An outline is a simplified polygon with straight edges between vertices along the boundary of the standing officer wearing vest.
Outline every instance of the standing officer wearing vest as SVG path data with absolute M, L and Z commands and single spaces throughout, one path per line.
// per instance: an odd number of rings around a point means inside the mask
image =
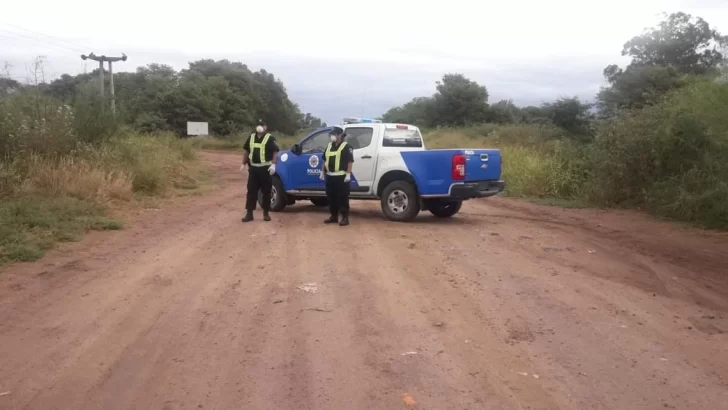
M 253 220 L 253 211 L 255 210 L 258 196 L 258 190 L 262 191 L 262 199 L 263 217 L 264 221 L 270 221 L 269 210 L 271 201 L 272 175 L 276 173 L 275 166 L 279 149 L 275 139 L 271 134 L 267 133 L 267 125 L 264 121 L 259 120 L 256 127 L 256 132 L 252 134 L 245 142 L 243 146 L 244 153 L 243 160 L 240 170 L 242 171 L 246 164 L 249 165 L 248 172 L 246 207 L 246 213 L 241 222 L 249 222 Z
M 349 200 L 351 172 L 354 160 L 353 155 L 353 150 L 344 140 L 346 135 L 341 127 L 334 127 L 330 134 L 331 141 L 326 150 L 323 156 L 323 169 L 319 177 L 326 180 L 326 190 L 331 216 L 323 222 L 329 224 L 339 222 L 340 227 L 349 225 Z M 338 218 L 340 212 L 342 219 L 340 223 Z

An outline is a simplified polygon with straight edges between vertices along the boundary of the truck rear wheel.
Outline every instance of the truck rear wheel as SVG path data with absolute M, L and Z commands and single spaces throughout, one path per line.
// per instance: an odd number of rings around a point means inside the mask
M 400 181 L 394 181 L 387 185 L 382 192 L 381 199 L 381 207 L 383 212 L 387 218 L 393 221 L 403 222 L 413 220 L 418 214 L 420 210 L 420 203 L 416 189 L 410 182 L 398 180 Z
M 427 207 L 431 214 L 437 217 L 442 218 L 449 218 L 453 216 L 458 213 L 462 205 L 462 201 L 451 201 L 437 200 L 433 200 L 427 203 Z
M 279 212 L 283 210 L 286 206 L 288 201 L 287 196 L 283 188 L 281 180 L 277 176 L 273 176 L 272 180 L 271 199 L 270 210 L 274 212 Z M 258 193 L 258 203 L 262 208 L 262 193 L 260 190 Z

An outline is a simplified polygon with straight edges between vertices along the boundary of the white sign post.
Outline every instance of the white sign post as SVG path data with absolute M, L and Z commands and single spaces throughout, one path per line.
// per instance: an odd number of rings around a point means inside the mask
M 187 136 L 208 136 L 208 122 L 187 122 Z

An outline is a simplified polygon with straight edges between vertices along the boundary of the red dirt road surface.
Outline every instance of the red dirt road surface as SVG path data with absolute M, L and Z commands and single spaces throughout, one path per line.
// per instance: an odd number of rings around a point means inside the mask
M 424 213 L 412 224 L 384 221 L 377 202 L 353 202 L 351 227 L 324 226 L 325 211 L 303 203 L 273 215 L 273 222 L 241 223 L 245 176 L 237 172 L 240 157 L 222 152 L 203 155 L 218 171 L 222 189 L 137 216 L 127 231 L 89 234 L 82 242 L 63 247 L 39 262 L 9 266 L 0 270 L 0 409 L 401 409 L 728 409 L 728 236 L 679 228 L 632 213 L 547 208 L 500 198 L 468 202 L 453 220 L 438 220 Z

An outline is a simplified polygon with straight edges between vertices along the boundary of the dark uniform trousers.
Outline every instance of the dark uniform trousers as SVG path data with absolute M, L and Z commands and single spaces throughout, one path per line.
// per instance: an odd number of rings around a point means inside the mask
M 250 165 L 248 168 L 247 195 L 246 200 L 246 210 L 251 212 L 255 210 L 258 197 L 258 191 L 262 191 L 262 207 L 264 211 L 269 211 L 271 200 L 272 177 L 269 173 L 268 166 L 257 167 Z
M 349 213 L 349 205 L 350 183 L 345 181 L 345 175 L 337 176 L 326 175 L 326 191 L 330 212 L 333 217 L 338 217 L 339 213 L 344 217 L 348 217 Z

